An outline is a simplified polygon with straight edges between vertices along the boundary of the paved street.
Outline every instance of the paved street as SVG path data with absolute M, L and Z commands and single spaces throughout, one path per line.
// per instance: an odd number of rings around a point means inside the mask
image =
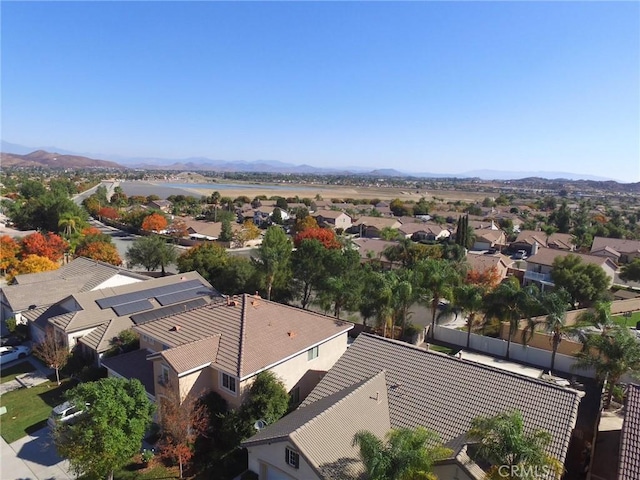
M 0 452 L 1 456 L 0 475 L 1 480 L 68 480 L 75 477 L 68 472 L 69 467 L 68 462 L 58 456 L 52 441 L 49 428 L 45 427 L 10 444 L 0 437 Z

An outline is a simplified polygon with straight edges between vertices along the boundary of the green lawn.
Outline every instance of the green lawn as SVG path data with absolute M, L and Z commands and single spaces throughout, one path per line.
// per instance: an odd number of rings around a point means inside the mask
M 460 348 L 456 348 L 455 350 L 451 348 L 438 345 L 434 344 L 430 344 L 428 349 L 451 355 L 452 355 L 456 353 L 460 350 Z
M 53 407 L 64 401 L 63 395 L 65 391 L 75 385 L 74 381 L 64 380 L 60 386 L 51 381 L 29 388 L 22 388 L 3 394 L 0 398 L 0 405 L 7 407 L 7 412 L 0 417 L 0 427 L 3 439 L 10 443 L 45 426 L 47 419 L 51 413 Z
M 631 317 L 625 317 L 621 315 L 613 317 L 614 322 L 619 325 L 629 327 L 635 328 L 637 324 L 640 320 L 640 312 L 634 312 Z
M 19 375 L 35 371 L 35 367 L 28 361 L 24 361 L 12 366 L 7 368 L 3 368 L 0 378 L 0 383 L 4 383 L 10 381 L 14 379 Z

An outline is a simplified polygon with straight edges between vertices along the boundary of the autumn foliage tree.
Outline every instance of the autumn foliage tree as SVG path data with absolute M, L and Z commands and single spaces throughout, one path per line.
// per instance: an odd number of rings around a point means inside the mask
M 111 207 L 103 207 L 98 210 L 98 216 L 104 218 L 113 220 L 119 217 L 118 211 L 115 208 Z
M 299 247 L 303 240 L 309 240 L 314 239 L 319 241 L 326 249 L 337 249 L 341 248 L 341 244 L 337 239 L 334 231 L 326 228 L 314 227 L 316 228 L 307 228 L 298 233 L 294 238 L 294 243 L 296 247 Z
M 492 289 L 498 286 L 501 280 L 500 275 L 496 267 L 492 267 L 484 271 L 474 270 L 468 271 L 466 278 L 466 283 L 476 285 L 488 289 Z
M 100 261 L 118 266 L 122 264 L 122 260 L 116 248 L 113 244 L 107 242 L 97 241 L 98 242 L 81 243 L 76 250 L 76 256 L 80 256 Z
M 161 435 L 160 447 L 162 456 L 179 464 L 179 478 L 183 478 L 183 471 L 184 465 L 189 463 L 194 453 L 193 447 L 197 437 L 207 431 L 209 417 L 205 404 L 193 395 L 187 395 L 183 400 L 177 389 L 169 386 L 160 398 L 159 406 L 160 414 Z
M 62 237 L 54 233 L 49 232 L 45 235 L 39 232 L 37 232 L 22 238 L 22 250 L 23 256 L 36 255 L 41 257 L 45 257 L 54 262 L 60 260 L 67 249 L 69 245 Z
M 39 358 L 47 365 L 55 370 L 56 374 L 57 384 L 61 385 L 59 371 L 61 369 L 66 365 L 70 355 L 69 349 L 62 341 L 57 339 L 53 327 L 49 327 L 46 331 L 44 338 L 41 343 L 37 344 L 34 348 L 34 353 Z
M 307 229 L 315 228 L 319 228 L 317 221 L 311 216 L 308 215 L 296 220 L 295 227 L 295 232 L 299 233 Z
M 163 215 L 156 213 L 152 213 L 145 218 L 142 223 L 142 230 L 148 231 L 159 232 L 167 228 L 168 223 L 166 219 Z
M 10 281 L 17 275 L 21 274 L 36 273 L 47 271 L 55 270 L 59 268 L 59 264 L 50 260 L 49 258 L 36 255 L 28 255 L 13 268 L 8 273 L 7 279 Z
M 21 249 L 19 244 L 12 238 L 7 235 L 3 235 L 0 239 L 0 273 L 4 274 L 16 266 L 18 262 L 18 255 Z

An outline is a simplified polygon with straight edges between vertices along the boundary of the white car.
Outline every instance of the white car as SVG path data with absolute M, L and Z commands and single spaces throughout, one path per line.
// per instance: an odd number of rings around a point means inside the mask
M 15 360 L 24 358 L 31 353 L 30 347 L 19 345 L 21 346 L 6 346 L 0 347 L 0 365 L 3 365 L 7 363 Z
M 54 428 L 59 423 L 63 423 L 69 425 L 73 425 L 79 418 L 83 414 L 84 410 L 78 408 L 72 403 L 67 401 L 62 404 L 55 407 L 52 412 L 48 420 L 48 424 L 50 428 Z

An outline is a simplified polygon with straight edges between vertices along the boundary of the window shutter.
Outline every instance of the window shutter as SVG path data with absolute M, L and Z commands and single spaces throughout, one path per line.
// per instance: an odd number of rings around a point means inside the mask
M 285 448 L 285 462 L 288 466 L 289 462 L 289 449 L 287 448 Z
M 296 453 L 294 455 L 295 464 L 295 468 L 299 468 L 299 455 L 300 454 Z

